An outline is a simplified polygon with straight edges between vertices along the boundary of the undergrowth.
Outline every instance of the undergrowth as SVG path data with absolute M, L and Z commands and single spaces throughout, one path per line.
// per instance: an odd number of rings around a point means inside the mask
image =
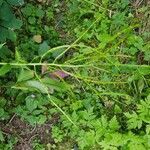
M 41 2 L 29 1 L 22 5 L 23 1 L 0 1 L 0 11 L 6 8 L 9 13 L 0 15 L 2 29 L 5 30 L 5 35 L 9 35 L 0 37 L 1 44 L 0 65 L 1 86 L 0 91 L 1 95 L 0 100 L 0 111 L 1 129 L 0 133 L 1 149 L 14 149 L 16 144 L 20 142 L 20 135 L 4 133 L 3 126 L 9 124 L 15 115 L 23 121 L 36 128 L 37 125 L 47 124 L 57 116 L 57 121 L 52 126 L 49 135 L 52 139 L 52 142 L 42 143 L 36 139 L 32 143 L 32 149 L 54 149 L 95 150 L 99 149 L 110 150 L 130 150 L 134 149 L 139 150 L 146 150 L 150 149 L 149 139 L 150 135 L 150 65 L 149 67 L 150 59 L 150 35 L 148 18 L 150 13 L 149 8 L 149 2 L 145 0 L 141 4 L 136 1 L 122 0 L 114 1 L 102 0 L 100 1 L 96 0 L 58 1 L 56 0 L 52 2 L 46 1 Z M 10 15 L 14 17 L 13 23 L 17 22 L 17 28 L 8 25 Z M 12 10 L 17 10 L 14 16 Z M 2 25 L 7 21 L 6 26 Z M 10 38 L 11 35 L 17 38 Z

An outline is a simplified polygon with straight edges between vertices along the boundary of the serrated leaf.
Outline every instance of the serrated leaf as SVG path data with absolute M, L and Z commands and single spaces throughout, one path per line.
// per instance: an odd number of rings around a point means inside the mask
M 22 8 L 21 10 L 23 14 L 24 15 L 28 17 L 31 16 L 34 11 L 34 7 L 35 8 L 32 4 L 26 4 L 26 7 Z
M 15 60 L 18 62 L 25 63 L 25 62 L 21 56 L 17 48 L 16 47 L 15 56 Z
M 35 15 L 40 18 L 42 18 L 44 16 L 45 12 L 41 9 L 37 9 L 36 12 L 36 14 Z
M 0 76 L 2 76 L 9 72 L 11 70 L 11 66 L 9 65 L 5 65 L 1 67 L 0 70 Z
M 115 130 L 119 129 L 119 124 L 115 115 L 110 121 L 109 123 L 109 127 L 113 130 Z
M 34 72 L 31 70 L 26 70 L 22 69 L 18 77 L 18 80 L 17 81 L 19 82 L 28 80 L 34 77 Z
M 26 105 L 27 109 L 31 112 L 37 108 L 38 104 L 39 103 L 35 100 L 37 99 L 34 99 L 30 96 L 29 95 L 26 99 Z
M 103 127 L 107 127 L 108 126 L 108 122 L 106 118 L 106 116 L 102 116 L 101 118 L 101 122 Z

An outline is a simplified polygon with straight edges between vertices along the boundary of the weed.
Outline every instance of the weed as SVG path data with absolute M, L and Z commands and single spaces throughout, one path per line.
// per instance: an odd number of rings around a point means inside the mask
M 110 1 L 106 0 L 99 1 L 95 0 L 90 1 L 85 0 L 65 1 L 65 6 L 58 1 L 54 1 L 52 6 L 48 2 L 29 2 L 17 9 L 21 12 L 16 14 L 22 19 L 23 27 L 16 31 L 18 39 L 17 41 L 7 37 L 1 42 L 6 44 L 0 44 L 0 49 L 6 52 L 0 56 L 2 58 L 0 64 L 1 87 L 0 92 L 2 96 L 0 98 L 0 119 L 4 125 L 8 120 L 8 125 L 12 120 L 13 113 L 22 120 L 35 127 L 43 124 L 52 125 L 51 130 L 47 132 L 52 139 L 45 144 L 35 138 L 32 142 L 33 149 L 77 149 L 85 150 L 90 149 L 95 150 L 99 149 L 110 150 L 125 149 L 129 150 L 134 149 L 141 150 L 145 150 L 149 149 L 150 117 L 149 111 L 150 107 L 150 83 L 149 74 L 150 70 L 149 61 L 149 43 L 148 36 L 144 31 L 147 31 L 147 26 L 143 24 L 144 17 L 140 23 L 137 13 L 144 13 L 145 18 L 149 17 L 148 6 L 144 5 L 140 8 L 134 9 L 133 3 L 127 0 Z M 4 132 L 3 125 L 0 131 L 0 146 L 4 149 L 12 149 L 18 143 L 20 143 L 22 134 L 17 135 L 15 134 L 10 135 Z M 7 0 L 7 2 L 1 1 L 0 6 L 7 5 L 9 10 L 5 7 L 0 7 L 0 11 L 6 9 L 11 13 L 0 15 L 0 19 L 4 21 L 6 17 L 14 16 L 10 4 L 16 6 L 21 3 L 11 2 Z M 61 11 L 61 6 L 65 7 L 65 14 L 60 20 L 60 22 L 64 19 L 64 26 L 59 24 L 55 24 L 58 18 L 54 19 Z M 11 40 L 15 43 L 15 52 L 9 50 L 7 38 Z M 60 28 L 66 32 L 65 35 L 71 37 L 71 40 L 61 38 Z M 146 28 L 142 33 L 136 31 Z M 13 30 L 11 36 L 15 35 Z M 6 32 L 9 32 L 9 27 Z M 7 56 L 10 56 L 9 60 Z

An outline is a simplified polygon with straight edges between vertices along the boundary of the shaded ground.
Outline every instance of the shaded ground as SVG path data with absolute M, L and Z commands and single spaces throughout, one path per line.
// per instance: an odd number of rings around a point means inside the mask
M 53 139 L 52 138 L 50 133 L 51 131 L 51 127 L 58 122 L 59 119 L 57 115 L 53 117 L 53 119 L 46 123 L 42 125 L 38 125 L 33 127 L 28 124 L 24 121 L 23 121 L 18 117 L 15 114 L 8 123 L 7 125 L 1 124 L 0 125 L 0 126 L 2 130 L 6 135 L 10 135 L 18 138 L 18 141 L 14 149 L 17 150 L 32 150 L 32 144 L 33 140 L 37 139 L 41 141 L 42 144 L 54 143 Z

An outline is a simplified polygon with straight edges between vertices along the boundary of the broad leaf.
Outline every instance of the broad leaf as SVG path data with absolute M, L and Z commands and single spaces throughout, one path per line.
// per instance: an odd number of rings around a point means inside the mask
M 14 16 L 11 8 L 5 1 L 0 7 L 0 18 L 1 20 L 10 21 L 13 17 L 14 19 Z M 0 24 L 1 24 L 1 23 L 0 22 Z
M 43 78 L 42 81 L 45 85 L 48 85 L 46 86 L 57 91 L 63 92 L 64 91 L 68 90 L 67 85 L 67 83 L 60 82 L 59 80 L 56 80 L 48 78 Z
M 44 53 L 45 53 L 50 49 L 49 44 L 48 46 L 47 42 L 44 41 L 42 44 L 40 44 L 38 52 L 41 57 Z
M 34 72 L 31 70 L 26 70 L 22 69 L 18 77 L 18 80 L 17 81 L 19 82 L 28 80 L 34 77 Z
M 30 80 L 32 81 L 28 81 L 24 84 L 28 87 L 33 88 L 38 90 L 42 93 L 47 93 L 48 90 L 47 87 L 40 82 L 36 80 Z
M 3 76 L 4 75 L 11 70 L 11 66 L 9 65 L 5 65 L 1 67 L 0 70 L 0 76 Z
M 29 95 L 26 99 L 26 105 L 27 109 L 31 112 L 37 108 L 38 104 L 36 100 L 37 99 L 34 99 L 30 96 Z

